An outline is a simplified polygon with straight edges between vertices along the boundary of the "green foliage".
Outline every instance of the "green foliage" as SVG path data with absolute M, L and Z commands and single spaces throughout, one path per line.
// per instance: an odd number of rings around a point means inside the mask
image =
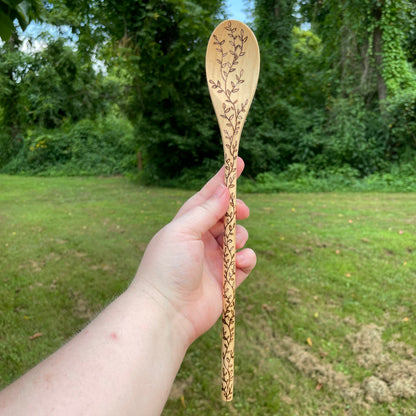
M 327 62 L 332 68 L 332 83 L 335 88 L 334 93 L 361 95 L 366 103 L 373 103 L 376 96 L 382 102 L 388 95 L 393 96 L 398 93 L 404 88 L 414 88 L 416 79 L 407 61 L 405 46 L 405 38 L 410 26 L 414 25 L 414 6 L 406 0 L 390 0 L 383 2 L 376 0 L 340 2 L 332 0 L 321 2 L 303 1 L 301 10 L 312 22 L 314 28 L 323 41 L 324 51 Z
M 315 172 L 325 172 L 332 169 L 350 168 L 361 176 L 365 176 L 384 171 L 387 164 L 402 157 L 413 147 L 412 137 L 415 131 L 412 116 L 413 105 L 410 92 L 405 94 L 398 92 L 404 89 L 412 90 L 414 75 L 406 61 L 403 42 L 405 29 L 411 18 L 409 3 L 399 1 L 391 1 L 384 3 L 370 0 L 342 3 L 330 0 L 323 2 L 305 1 L 301 3 L 301 12 L 312 24 L 313 31 L 303 31 L 294 25 L 290 48 L 277 43 L 281 48 L 270 49 L 276 34 L 267 39 L 267 30 L 263 30 L 260 26 L 266 27 L 267 19 L 273 20 L 277 13 L 287 26 L 294 23 L 291 17 L 285 18 L 285 9 L 279 1 L 257 2 L 256 14 L 263 66 L 258 89 L 252 111 L 253 115 L 246 126 L 250 143 L 241 142 L 241 153 L 248 161 L 248 171 L 253 177 L 260 172 L 271 171 L 278 175 L 299 163 Z M 387 96 L 388 104 L 382 102 Z
M 406 26 L 413 24 L 409 18 L 413 7 L 407 0 L 389 0 L 383 8 L 379 24 L 382 31 L 383 47 L 383 66 L 382 73 L 390 95 L 394 96 L 407 89 L 416 90 L 416 76 L 407 60 L 406 54 L 404 48 Z
M 246 161 L 246 173 L 252 176 L 267 170 L 281 170 L 291 163 L 296 152 L 296 137 L 299 131 L 303 129 L 304 124 L 299 114 L 303 111 L 299 110 L 299 100 L 303 104 L 302 99 L 298 100 L 302 93 L 302 80 L 307 78 L 313 69 L 304 76 L 303 71 L 307 67 L 302 67 L 292 58 L 293 44 L 297 42 L 297 32 L 293 32 L 293 28 L 296 21 L 294 17 L 294 6 L 295 2 L 260 0 L 255 2 L 255 31 L 259 44 L 261 56 L 261 66 L 258 86 L 251 110 L 244 128 L 240 146 L 240 153 Z M 300 51 L 296 58 L 302 57 L 310 53 L 307 42 L 303 42 L 307 53 Z
M 62 33 L 62 37 L 41 35 L 47 46 L 43 51 L 27 54 L 20 50 L 21 41 L 15 33 L 0 50 L 0 167 L 7 165 L 8 171 L 64 172 L 62 166 L 70 166 L 71 175 L 78 165 L 80 173 L 104 171 L 105 163 L 91 158 L 90 163 L 103 168 L 88 168 L 88 157 L 82 153 L 101 154 L 94 144 L 103 133 L 87 127 L 95 121 L 100 127 L 112 108 L 116 108 L 122 121 L 127 117 L 134 129 L 129 156 L 133 167 L 138 153 L 143 170 L 138 176 L 146 183 L 193 185 L 205 179 L 222 161 L 220 136 L 206 85 L 204 64 L 208 37 L 223 13 L 221 1 L 143 0 L 113 2 L 54 0 L 46 4 L 48 21 Z M 320 180 L 324 180 L 324 172 L 351 169 L 361 177 L 386 172 L 390 163 L 402 164 L 413 160 L 416 144 L 415 98 L 416 80 L 413 70 L 416 8 L 413 3 L 403 0 L 301 1 L 255 0 L 253 27 L 259 42 L 261 54 L 261 69 L 258 87 L 242 136 L 239 152 L 246 162 L 245 175 L 254 179 L 261 173 L 284 174 L 298 166 L 304 166 Z M 44 142 L 48 144 L 48 151 L 30 154 L 30 148 Z M 124 150 L 118 155 L 108 164 L 114 166 L 125 157 Z M 93 66 L 98 58 L 106 67 L 102 73 Z M 301 22 L 310 23 L 309 31 L 301 29 Z M 74 139 L 68 138 L 68 131 L 73 131 Z
M 327 143 L 325 154 L 327 154 L 329 164 L 340 167 L 346 164 L 357 170 L 364 176 L 373 173 L 381 168 L 385 159 L 386 149 L 386 134 L 384 130 L 384 124 L 378 112 L 373 111 L 366 109 L 360 100 L 356 101 L 350 98 L 348 99 L 337 99 L 332 103 L 331 112 L 331 117 L 328 127 Z
M 138 146 L 142 155 L 145 172 L 144 176 L 149 183 L 178 177 L 191 167 L 197 169 L 222 155 L 219 132 L 216 140 L 212 138 L 215 124 L 208 126 L 203 122 L 194 126 L 195 136 L 190 132 L 182 134 L 171 129 L 169 122 L 164 123 L 161 118 L 159 127 L 154 124 L 155 120 L 143 120 L 136 124 L 135 132 L 138 142 Z
M 19 99 L 23 89 L 22 80 L 27 72 L 31 62 L 31 57 L 27 56 L 18 49 L 20 42 L 14 35 L 9 41 L 0 47 L 0 108 L 2 108 L 2 116 L 0 120 L 0 127 L 2 132 L 3 138 L 0 145 L 0 163 L 4 163 L 14 156 L 20 147 L 22 142 L 22 131 L 27 122 L 27 112 L 25 107 Z M 8 135 L 8 140 L 4 137 Z
M 28 129 L 55 129 L 71 122 L 76 122 L 84 118 L 94 118 L 108 111 L 112 104 L 113 97 L 117 96 L 115 80 L 104 80 L 102 75 L 95 72 L 91 60 L 86 61 L 74 50 L 64 44 L 64 39 L 58 39 L 50 40 L 47 49 L 30 55 L 24 53 L 14 45 L 6 44 L 0 48 L 0 56 L 5 59 L 0 60 L 0 107 L 3 113 L 0 123 L 4 133 L 0 142 L 0 167 L 17 154 L 23 143 L 23 139 Z
M 409 90 L 397 95 L 389 100 L 386 107 L 388 116 L 389 139 L 388 146 L 389 155 L 392 160 L 402 160 L 406 161 L 406 159 L 413 158 L 416 153 L 416 92 Z
M 110 116 L 104 119 L 94 120 L 85 119 L 73 124 L 68 124 L 62 128 L 53 130 L 42 128 L 38 128 L 28 133 L 24 140 L 24 144 L 17 157 L 3 168 L 3 172 L 18 174 L 66 175 L 110 175 L 130 172 L 136 168 L 136 147 L 132 127 L 128 121 L 118 117 Z
M 362 177 L 359 171 L 347 165 L 340 167 L 329 167 L 319 170 L 314 170 L 303 164 L 296 163 L 289 165 L 285 171 L 280 173 L 270 172 L 264 172 L 257 175 L 254 179 L 240 178 L 238 186 L 239 191 L 250 193 L 303 192 L 410 192 L 416 192 L 416 156 L 410 162 L 398 164 L 391 164 L 384 170 Z
M 255 19 L 254 24 L 256 28 L 256 34 L 259 42 L 271 52 L 274 50 L 274 55 L 281 62 L 290 52 L 292 29 L 296 21 L 294 13 L 295 0 L 255 0 Z
M 322 40 L 309 30 L 301 30 L 296 24 L 294 2 L 272 1 L 256 1 L 255 28 L 261 52 L 261 68 L 258 87 L 248 119 L 243 131 L 243 135 L 240 146 L 240 153 L 246 161 L 245 173 L 254 176 L 260 172 L 269 171 L 280 172 L 285 170 L 290 164 L 299 162 L 317 164 L 324 164 L 323 148 L 324 134 L 327 73 L 322 67 Z
M 199 166 L 204 159 L 215 159 L 221 151 L 219 134 L 209 97 L 205 79 L 205 52 L 208 39 L 215 23 L 213 18 L 218 9 L 218 1 L 209 4 L 177 1 L 167 1 L 160 3 L 151 2 L 145 7 L 136 7 L 136 14 L 129 14 L 128 34 L 133 41 L 127 52 L 123 53 L 128 70 L 135 75 L 132 80 L 134 95 L 130 98 L 127 113 L 130 119 L 135 121 L 145 166 L 153 177 L 168 178 L 179 175 L 183 167 Z
M 148 186 L 159 186 L 169 188 L 189 189 L 195 191 L 201 189 L 212 176 L 216 174 L 223 164 L 222 157 L 218 157 L 218 160 L 210 159 L 204 159 L 198 167 L 186 168 L 181 169 L 179 176 L 173 176 L 169 178 L 160 177 L 155 174 L 149 169 L 145 169 L 132 177 L 141 184 Z
M 2 131 L 4 132 L 0 132 L 0 166 L 2 166 L 10 160 L 12 156 L 16 154 L 16 150 L 13 147 L 13 143 L 10 139 L 10 136 L 7 131 Z
M 96 40 L 99 36 L 89 36 L 87 32 L 93 30 L 91 26 L 82 24 L 82 17 L 86 14 L 96 23 L 95 27 L 107 39 L 103 44 L 96 43 L 102 57 L 109 67 L 112 76 L 121 76 L 122 82 L 120 86 L 122 94 L 119 103 L 120 108 L 135 125 L 144 161 L 149 177 L 164 178 L 178 175 L 183 168 L 196 166 L 206 159 L 216 158 L 220 142 L 215 118 L 206 115 L 211 106 L 205 79 L 205 50 L 211 32 L 217 22 L 216 16 L 221 12 L 221 0 L 196 2 L 179 0 L 149 1 L 136 0 L 116 2 L 106 1 L 66 3 L 67 8 L 80 17 L 73 24 L 73 29 L 80 37 L 80 44 Z
M 92 62 L 83 62 L 77 52 L 65 45 L 63 39 L 58 39 L 49 42 L 48 47 L 43 51 L 35 54 L 33 61 L 23 80 L 22 93 L 21 99 L 24 103 L 30 118 L 27 124 L 50 128 L 58 127 L 68 120 L 77 121 L 86 117 L 92 117 L 105 111 L 108 98 L 105 94 L 101 75 L 95 73 L 92 66 Z
M 42 1 L 40 0 L 0 0 L 0 38 L 4 41 L 8 41 L 9 39 L 15 31 L 14 23 L 16 19 L 21 29 L 24 31 L 30 22 L 35 19 L 39 19 L 43 10 Z

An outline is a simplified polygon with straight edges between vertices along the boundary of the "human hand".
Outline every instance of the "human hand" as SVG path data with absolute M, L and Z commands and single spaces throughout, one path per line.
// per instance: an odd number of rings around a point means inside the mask
M 185 203 L 172 221 L 156 234 L 147 248 L 132 285 L 133 289 L 144 292 L 158 302 L 167 312 L 172 319 L 179 318 L 178 322 L 188 339 L 189 344 L 213 325 L 221 314 L 222 306 L 222 273 L 223 255 L 222 251 L 224 226 L 223 219 L 229 203 L 229 192 L 224 183 L 224 168 L 222 168 L 202 189 Z M 236 287 L 244 280 L 255 266 L 256 256 L 253 250 L 246 248 L 236 253 Z M 236 234 L 236 249 L 242 249 L 248 238 L 248 233 L 244 227 L 237 225 Z M 246 219 L 249 215 L 249 210 L 244 202 L 237 200 L 237 219 Z M 239 177 L 244 167 L 244 162 L 239 157 L 237 171 Z

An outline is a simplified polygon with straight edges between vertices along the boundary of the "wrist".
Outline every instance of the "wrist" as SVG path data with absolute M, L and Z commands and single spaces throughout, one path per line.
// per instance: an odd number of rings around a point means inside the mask
M 132 283 L 125 293 L 126 296 L 131 296 L 136 304 L 141 305 L 139 313 L 144 313 L 149 321 L 149 325 L 154 329 L 157 334 L 164 334 L 168 339 L 169 344 L 178 349 L 178 353 L 183 352 L 183 355 L 194 340 L 194 329 L 192 325 L 186 318 L 173 304 L 165 295 L 143 279 L 138 279 L 136 275 L 136 279 Z

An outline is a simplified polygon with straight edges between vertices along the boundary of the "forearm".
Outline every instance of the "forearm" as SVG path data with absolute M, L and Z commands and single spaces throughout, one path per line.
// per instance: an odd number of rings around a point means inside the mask
M 16 382 L 0 393 L 0 412 L 3 416 L 44 415 L 156 415 L 161 413 L 172 383 L 181 363 L 187 347 L 185 332 L 181 334 L 180 325 L 174 322 L 176 315 L 145 295 L 129 289 L 108 307 L 79 334 L 63 347 Z

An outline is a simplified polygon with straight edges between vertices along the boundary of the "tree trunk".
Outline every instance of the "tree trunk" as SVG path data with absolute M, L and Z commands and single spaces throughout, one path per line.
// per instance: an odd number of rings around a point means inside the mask
M 382 37 L 383 33 L 381 28 L 377 26 L 374 30 L 373 35 L 373 47 L 376 67 L 377 73 L 377 85 L 378 97 L 381 108 L 387 96 L 387 87 L 383 75 L 383 41 Z
M 13 147 L 21 141 L 20 135 L 20 131 L 18 109 L 18 87 L 17 83 L 14 78 L 14 71 L 15 67 L 11 66 L 8 71 L 7 75 L 9 79 L 9 92 L 8 96 L 6 100 L 7 104 L 4 110 L 4 116 L 5 124 L 8 126 L 12 144 Z M 19 47 L 19 39 L 17 34 L 13 32 L 7 43 L 10 52 L 16 52 Z

